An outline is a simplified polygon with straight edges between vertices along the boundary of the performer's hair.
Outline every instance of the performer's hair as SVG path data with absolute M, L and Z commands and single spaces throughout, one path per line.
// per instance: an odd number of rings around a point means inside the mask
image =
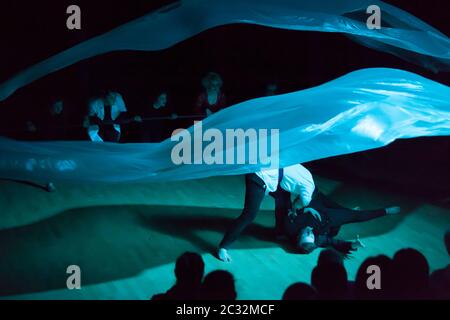
M 300 253 L 304 254 L 308 254 L 314 251 L 317 247 L 315 244 L 316 243 L 311 243 L 307 242 L 309 243 L 299 243 L 298 245 L 298 249 Z

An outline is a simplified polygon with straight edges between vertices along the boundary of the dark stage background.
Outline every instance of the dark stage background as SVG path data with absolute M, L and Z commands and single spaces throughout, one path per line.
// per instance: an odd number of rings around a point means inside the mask
M 180 115 L 191 115 L 195 99 L 201 89 L 201 78 L 211 70 L 222 75 L 229 105 L 263 95 L 267 84 L 274 82 L 278 84 L 281 93 L 299 90 L 318 85 L 358 69 L 372 67 L 389 67 L 407 70 L 448 85 L 450 81 L 449 73 L 434 73 L 390 55 L 372 50 L 359 45 L 340 34 L 318 33 L 280 30 L 248 25 L 231 25 L 210 30 L 167 50 L 159 52 L 117 52 L 87 60 L 48 76 L 20 90 L 0 105 L 1 119 L 1 134 L 20 139 L 26 121 L 38 117 L 47 111 L 52 100 L 59 97 L 65 100 L 70 111 L 69 122 L 73 127 L 70 136 L 73 140 L 83 138 L 81 123 L 86 111 L 86 100 L 101 88 L 107 87 L 122 93 L 130 111 L 137 114 L 162 90 L 168 90 L 172 104 Z M 127 1 L 86 0 L 28 1 L 7 0 L 0 3 L 0 32 L 3 45 L 0 52 L 0 83 L 21 70 L 91 37 L 99 35 L 172 1 L 131 0 Z M 382 149 L 313 162 L 309 166 L 317 173 L 345 180 L 356 179 L 420 196 L 426 196 L 448 204 L 450 185 L 450 142 L 448 137 L 440 137 L 398 141 Z M 448 35 L 448 0 L 403 1 L 386 1 L 411 13 Z M 69 31 L 66 27 L 66 8 L 73 3 L 82 8 L 82 31 Z M 178 120 L 171 125 L 185 128 L 190 122 Z

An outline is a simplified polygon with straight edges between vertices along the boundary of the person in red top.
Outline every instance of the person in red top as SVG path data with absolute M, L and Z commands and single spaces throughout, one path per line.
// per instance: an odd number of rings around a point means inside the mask
M 219 74 L 212 72 L 210 72 L 203 78 L 202 83 L 203 88 L 204 87 L 205 91 L 200 94 L 197 100 L 196 105 L 194 110 L 196 115 L 201 115 L 208 116 L 226 107 L 226 99 L 225 95 L 222 91 L 223 81 Z

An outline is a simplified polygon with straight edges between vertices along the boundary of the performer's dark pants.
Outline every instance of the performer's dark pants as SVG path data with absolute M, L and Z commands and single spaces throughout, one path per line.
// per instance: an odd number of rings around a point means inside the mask
M 101 127 L 99 131 L 99 135 L 103 140 L 105 142 L 119 142 L 120 140 L 120 133 L 116 131 L 114 127 L 111 125 L 105 125 Z
M 265 184 L 262 179 L 255 174 L 249 174 L 245 176 L 246 182 L 246 188 L 244 209 L 241 214 L 232 224 L 226 233 L 220 245 L 221 248 L 228 248 L 237 238 L 243 231 L 255 218 L 260 208 L 262 202 L 264 198 L 266 189 Z M 283 231 L 283 218 L 286 216 L 291 204 L 290 197 L 290 193 L 279 187 L 278 187 L 276 192 L 270 193 L 270 194 L 275 200 L 275 216 L 276 224 L 275 228 L 276 232 L 281 234 Z
M 384 209 L 374 210 L 354 210 L 346 208 L 336 203 L 320 192 L 316 189 L 311 202 L 308 207 L 314 208 L 320 213 L 325 213 L 329 220 L 331 228 L 329 236 L 335 236 L 339 232 L 339 228 L 343 225 L 353 223 L 368 221 L 386 215 L 386 211 Z

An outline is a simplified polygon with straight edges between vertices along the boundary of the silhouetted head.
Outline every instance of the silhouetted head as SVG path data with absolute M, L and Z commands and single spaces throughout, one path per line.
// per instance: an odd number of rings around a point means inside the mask
M 437 270 L 432 273 L 429 280 L 431 294 L 433 299 L 446 300 L 450 300 L 450 276 L 449 278 L 450 270 L 450 265 L 446 268 Z
M 50 111 L 51 115 L 55 116 L 60 115 L 61 115 L 64 109 L 64 103 L 62 99 L 58 99 L 53 101 L 50 107 Z
M 337 251 L 333 249 L 326 249 L 321 251 L 318 260 L 318 265 L 323 265 L 329 263 L 335 263 L 343 265 L 343 255 Z
M 347 298 L 348 283 L 347 282 L 347 273 L 343 265 L 335 263 L 327 263 L 327 264 L 316 266 L 313 271 L 311 277 L 311 284 L 317 291 L 320 299 L 343 299 Z
M 190 252 L 186 252 L 177 259 L 175 269 L 175 275 L 177 279 L 177 284 L 194 285 L 200 285 L 202 279 L 204 274 L 204 263 L 202 258 L 199 254 Z
M 402 249 L 395 254 L 393 260 L 394 284 L 394 290 L 403 298 L 416 298 L 420 295 L 426 294 L 428 288 L 429 268 L 428 262 L 422 253 L 414 249 L 409 248 L 407 249 Z
M 448 230 L 447 230 L 444 237 L 444 242 L 449 256 L 450 254 L 450 229 Z
M 312 300 L 316 299 L 317 295 L 317 294 L 314 288 L 305 283 L 296 283 L 288 287 L 284 294 L 282 299 L 285 300 Z
M 271 96 L 276 94 L 278 89 L 278 87 L 276 83 L 271 83 L 266 86 L 266 96 Z
M 235 281 L 233 275 L 227 271 L 219 270 L 210 273 L 206 276 L 203 282 L 201 291 L 203 299 L 210 300 L 234 300 L 238 297 L 235 288 Z
M 219 91 L 223 85 L 223 81 L 220 75 L 214 72 L 209 72 L 202 80 L 202 86 L 207 90 L 214 90 Z
M 300 230 L 299 234 L 297 238 L 297 247 L 300 252 L 306 254 L 308 254 L 315 250 L 317 246 L 315 244 L 315 236 L 313 232 L 313 228 L 309 226 L 308 226 Z
M 393 278 L 393 261 L 388 257 L 384 255 L 378 255 L 380 256 L 367 258 L 361 265 L 357 273 L 355 281 L 355 292 L 356 298 L 365 300 L 374 299 L 386 299 L 390 298 L 392 294 Z
M 35 125 L 32 121 L 27 121 L 26 124 L 26 130 L 29 132 L 33 133 L 37 131 L 37 129 Z

